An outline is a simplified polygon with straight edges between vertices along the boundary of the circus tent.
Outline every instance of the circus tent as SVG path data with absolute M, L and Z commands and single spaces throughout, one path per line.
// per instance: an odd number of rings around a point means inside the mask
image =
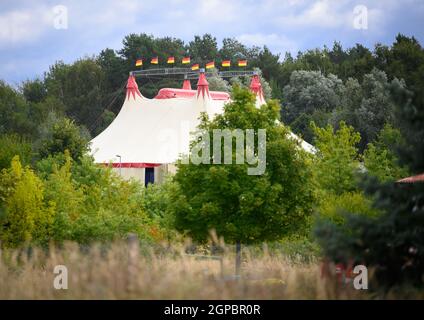
M 200 72 L 196 90 L 191 90 L 191 86 L 188 80 L 184 81 L 183 89 L 161 89 L 153 100 L 143 97 L 139 90 L 134 76 L 130 75 L 127 82 L 126 98 L 120 111 L 112 123 L 101 133 L 91 141 L 91 151 L 96 163 L 109 164 L 118 169 L 124 177 L 130 177 L 151 182 L 161 180 L 162 173 L 176 170 L 171 168 L 181 155 L 189 153 L 190 133 L 195 131 L 199 123 L 200 114 L 205 111 L 210 117 L 223 112 L 224 104 L 230 100 L 229 93 L 209 91 L 208 83 L 204 72 Z M 250 88 L 257 95 L 257 106 L 265 103 L 264 97 L 258 75 L 253 75 Z M 309 151 L 313 150 L 312 146 L 301 140 L 301 146 Z M 293 138 L 300 139 L 293 134 Z

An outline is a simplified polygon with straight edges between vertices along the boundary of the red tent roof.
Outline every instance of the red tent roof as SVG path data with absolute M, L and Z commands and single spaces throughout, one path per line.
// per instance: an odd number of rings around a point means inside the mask
M 197 91 L 195 90 L 176 89 L 174 88 L 164 88 L 159 90 L 158 94 L 153 98 L 157 99 L 161 99 L 180 98 L 191 98 L 195 96 Z M 228 93 L 224 92 L 210 91 L 209 93 L 212 99 L 215 100 L 228 100 L 230 99 L 230 95 Z
M 421 174 L 401 179 L 396 182 L 400 183 L 409 183 L 424 182 L 424 173 Z

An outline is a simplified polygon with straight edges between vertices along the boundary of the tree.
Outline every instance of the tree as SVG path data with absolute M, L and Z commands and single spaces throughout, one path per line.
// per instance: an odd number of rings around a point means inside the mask
M 31 161 L 32 157 L 32 147 L 30 143 L 25 139 L 18 135 L 14 134 L 6 134 L 0 136 L 0 170 L 4 169 L 9 167 L 12 160 L 17 154 L 24 165 L 29 165 Z
M 361 134 L 363 141 L 362 148 L 369 142 L 373 141 L 386 123 L 394 124 L 394 103 L 390 91 L 389 83 L 385 73 L 374 68 L 371 73 L 365 75 L 361 86 L 363 95 L 361 103 L 358 109 L 355 110 L 355 115 L 357 119 L 358 126 L 357 129 Z
M 347 261 L 351 259 L 374 269 L 374 287 L 386 291 L 402 286 L 411 285 L 419 288 L 423 288 L 424 260 L 424 184 L 420 183 L 405 185 L 395 183 L 391 181 L 383 182 L 372 176 L 366 176 L 362 183 L 365 193 L 374 199 L 374 207 L 383 212 L 376 218 L 353 215 L 348 215 L 346 223 L 342 227 L 327 223 L 317 225 L 315 232 L 326 256 L 339 261 Z M 406 90 L 397 82 L 392 83 L 390 87 L 395 103 L 395 114 L 403 137 L 405 141 L 396 148 L 396 155 L 399 159 L 401 164 L 408 166 L 412 173 L 422 173 L 424 169 L 424 100 L 417 98 L 422 95 L 422 91 L 415 91 L 416 86 L 421 83 L 418 76 L 414 82 L 414 93 Z M 404 54 L 417 54 L 416 45 L 410 43 L 404 46 L 409 47 Z M 421 64 L 415 65 L 416 69 L 421 70 L 423 61 Z M 400 38 L 400 42 L 406 41 Z
M 21 94 L 0 80 L 0 134 L 9 133 L 14 133 L 24 135 L 29 138 L 35 132 L 35 125 L 30 119 L 29 115 L 30 111 L 29 105 Z
M 53 121 L 45 134 L 45 136 L 41 138 L 40 145 L 38 152 L 42 158 L 47 157 L 50 155 L 60 154 L 68 150 L 72 159 L 76 160 L 78 161 L 88 150 L 88 139 L 82 135 L 81 129 L 72 121 L 66 118 L 60 118 Z
M 105 76 L 104 72 L 94 59 L 86 58 L 77 61 L 71 65 L 67 65 L 61 62 L 55 63 L 45 77 L 45 81 L 48 95 L 56 97 L 62 102 L 65 107 L 65 115 L 80 124 L 85 126 L 89 129 L 93 130 L 92 125 L 101 114 L 106 105 L 108 96 L 104 96 L 106 85 Z
M 219 76 L 216 70 L 214 70 L 213 73 L 213 75 L 208 77 L 209 89 L 209 90 L 214 91 L 218 91 L 229 92 L 230 90 L 230 88 L 228 82 Z
M 290 138 L 288 129 L 282 125 L 276 124 L 279 114 L 279 107 L 276 101 L 270 101 L 259 109 L 255 108 L 255 96 L 247 90 L 236 87 L 233 90 L 233 101 L 224 107 L 224 113 L 211 120 L 203 117 L 200 128 L 204 134 L 211 135 L 214 129 L 245 129 L 266 129 L 266 172 L 262 175 L 247 175 L 248 163 L 222 165 L 212 164 L 178 163 L 178 170 L 174 178 L 177 188 L 172 197 L 172 210 L 175 217 L 175 226 L 180 232 L 185 232 L 197 241 L 205 241 L 211 229 L 215 229 L 218 236 L 223 236 L 227 242 L 246 243 L 277 240 L 283 236 L 296 232 L 304 228 L 314 202 L 311 184 L 311 172 L 309 166 L 309 158 L 297 142 Z M 191 150 L 195 149 L 196 141 L 192 141 Z M 235 152 L 233 147 L 232 154 L 234 160 Z
M 324 76 L 321 72 L 313 71 L 294 71 L 291 76 L 289 84 L 285 87 L 283 92 L 284 98 L 284 104 L 282 110 L 282 116 L 285 123 L 289 124 L 295 133 L 300 133 L 307 142 L 312 142 L 313 133 L 310 130 L 309 123 L 313 121 L 320 126 L 325 126 L 328 122 L 329 115 L 339 104 L 344 91 L 344 86 L 341 80 L 334 75 Z
M 318 150 L 316 156 L 314 167 L 316 178 L 321 190 L 339 195 L 345 192 L 356 191 L 355 173 L 359 170 L 358 149 L 356 147 L 360 140 L 360 135 L 350 126 L 348 126 L 342 121 L 339 129 L 335 132 L 331 124 L 324 128 L 319 128 L 312 122 L 312 128 L 315 135 L 315 140 L 314 145 Z
M 375 143 L 369 143 L 364 153 L 364 164 L 369 174 L 375 176 L 382 182 L 389 181 L 394 181 L 399 179 L 408 175 L 408 169 L 399 165 L 399 160 L 396 154 L 396 148 L 402 144 L 403 140 L 400 131 L 394 128 L 390 125 L 386 124 L 379 134 Z
M 35 242 L 43 243 L 47 243 L 51 235 L 54 216 L 54 206 L 51 204 L 45 204 L 43 191 L 44 189 L 42 182 L 29 167 L 22 167 L 18 155 L 12 159 L 11 166 L 9 169 L 3 169 L 0 175 L 0 211 L 2 214 L 0 220 L 1 225 L 0 232 L 0 238 L 3 246 L 10 247 L 15 247 L 31 240 Z
M 210 34 L 205 34 L 201 37 L 195 34 L 194 40 L 189 42 L 188 48 L 188 52 L 194 59 L 194 61 L 203 65 L 211 61 L 216 59 L 218 54 L 218 50 L 216 38 L 211 36 Z

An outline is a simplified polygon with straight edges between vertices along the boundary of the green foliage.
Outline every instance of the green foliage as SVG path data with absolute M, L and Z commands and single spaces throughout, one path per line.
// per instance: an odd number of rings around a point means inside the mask
M 362 191 L 356 191 L 354 192 L 345 192 L 339 195 L 329 193 L 325 195 L 320 199 L 320 203 L 317 210 L 319 213 L 318 219 L 324 219 L 329 220 L 338 225 L 342 225 L 346 222 L 345 214 L 350 212 L 358 215 L 362 215 L 370 217 L 377 216 L 379 211 L 372 207 L 372 201 L 364 195 Z
M 311 186 L 311 174 L 308 157 L 296 142 L 289 137 L 287 128 L 275 123 L 279 116 L 279 105 L 274 101 L 270 101 L 259 109 L 255 107 L 254 95 L 246 90 L 235 87 L 233 93 L 233 101 L 225 106 L 224 113 L 211 120 L 203 118 L 200 128 L 211 134 L 213 129 L 267 129 L 266 159 L 267 165 L 265 174 L 256 176 L 247 174 L 248 163 L 240 164 L 213 165 L 201 164 L 179 164 L 174 180 L 177 184 L 172 196 L 172 209 L 175 216 L 175 225 L 178 230 L 185 232 L 196 240 L 204 241 L 212 228 L 228 242 L 239 242 L 248 243 L 280 239 L 284 235 L 295 232 L 304 227 L 314 201 Z
M 135 233 L 142 239 L 147 239 L 151 237 L 151 232 L 154 225 L 142 208 L 142 188 L 139 184 L 122 180 L 109 169 L 97 167 L 90 158 L 84 157 L 81 163 L 74 162 L 69 155 L 65 152 L 65 162 L 62 166 L 63 157 L 49 159 L 52 163 L 53 171 L 46 180 L 46 199 L 56 204 L 56 218 L 54 224 L 53 240 L 60 242 L 67 240 L 72 240 L 81 243 L 88 243 L 94 241 L 104 241 L 122 237 L 130 233 Z
M 45 75 L 45 84 L 48 96 L 53 96 L 59 99 L 65 107 L 65 112 L 66 116 L 74 120 L 79 124 L 85 126 L 90 129 L 93 124 L 101 114 L 104 108 L 109 101 L 104 101 L 103 94 L 106 87 L 105 73 L 94 59 L 80 59 L 71 65 L 66 65 L 61 61 L 50 67 L 50 71 Z
M 29 167 L 22 167 L 18 155 L 12 159 L 11 166 L 9 169 L 3 169 L 0 176 L 0 202 L 2 214 L 1 218 L 0 239 L 3 245 L 7 247 L 16 247 L 26 242 L 32 241 L 40 243 L 46 243 L 49 239 L 52 233 L 52 227 L 54 219 L 54 205 L 51 203 L 45 204 L 43 192 L 44 187 L 42 182 Z
M 48 156 L 62 153 L 67 149 L 74 160 L 77 160 L 81 157 L 88 151 L 88 140 L 82 136 L 80 128 L 72 121 L 63 117 L 54 122 L 49 129 L 45 138 L 41 142 L 41 146 L 39 150 L 39 153 L 42 158 Z
M 15 134 L 6 134 L 0 136 L 0 170 L 4 169 L 9 167 L 13 157 L 17 155 L 19 156 L 19 158 L 24 166 L 29 165 L 32 157 L 32 148 L 30 143 L 25 139 Z
M 325 255 L 339 262 L 346 262 L 352 260 L 356 263 L 361 263 L 374 270 L 374 283 L 369 284 L 373 288 L 389 289 L 404 284 L 411 284 L 419 287 L 423 286 L 422 276 L 424 272 L 424 234 L 423 230 L 424 202 L 424 192 L 423 185 L 419 184 L 405 188 L 391 183 L 379 184 L 374 179 L 372 184 L 369 180 L 366 192 L 375 196 L 375 207 L 383 214 L 372 218 L 362 215 L 351 214 L 347 216 L 347 222 L 341 226 L 337 226 L 333 223 L 326 221 L 321 221 L 314 230 Z
M 315 135 L 315 141 L 314 145 L 318 149 L 314 163 L 314 169 L 316 181 L 319 186 L 320 190 L 340 195 L 345 192 L 353 191 L 356 189 L 355 174 L 359 170 L 358 150 L 356 146 L 360 140 L 360 136 L 351 126 L 347 126 L 344 122 L 340 122 L 340 127 L 336 132 L 330 124 L 323 128 L 319 128 L 313 122 L 311 125 Z
M 375 176 L 367 178 L 363 182 L 366 194 L 374 198 L 374 207 L 382 212 L 377 218 L 354 215 L 349 215 L 346 223 L 342 226 L 337 226 L 330 222 L 326 222 L 318 225 L 315 232 L 326 256 L 339 261 L 347 261 L 351 259 L 366 265 L 374 270 L 374 278 L 378 282 L 369 286 L 390 290 L 395 286 L 412 285 L 418 288 L 423 288 L 424 257 L 424 184 L 418 183 L 405 185 L 393 183 L 392 181 L 382 182 L 377 179 L 384 180 L 387 176 L 380 174 L 378 170 Z M 397 157 L 402 165 L 407 167 L 414 173 L 422 173 L 424 169 L 424 107 L 423 92 L 415 86 L 423 85 L 422 76 L 422 71 L 424 67 L 424 52 L 415 39 L 398 36 L 397 41 L 391 50 L 383 47 L 379 49 L 379 60 L 390 59 L 389 70 L 397 75 L 405 77 L 407 85 L 411 85 L 414 93 L 405 90 L 403 85 L 398 81 L 392 82 L 390 88 L 395 100 L 395 114 L 404 141 L 399 144 L 391 156 L 388 151 L 385 156 L 390 167 L 392 156 Z M 398 134 L 390 129 L 385 128 L 374 147 L 378 156 L 388 149 L 386 140 L 398 139 Z M 388 174 L 393 173 L 391 167 Z
M 29 138 L 34 133 L 35 127 L 29 116 L 30 112 L 29 106 L 22 95 L 0 80 L 0 134 L 13 133 L 23 135 Z
M 369 174 L 377 177 L 381 182 L 390 181 L 394 181 L 399 179 L 408 175 L 408 171 L 406 167 L 401 167 L 398 163 L 398 158 L 395 152 L 397 146 L 401 145 L 402 141 L 402 137 L 400 131 L 387 124 L 380 133 L 375 143 L 369 143 L 364 153 L 364 163 Z

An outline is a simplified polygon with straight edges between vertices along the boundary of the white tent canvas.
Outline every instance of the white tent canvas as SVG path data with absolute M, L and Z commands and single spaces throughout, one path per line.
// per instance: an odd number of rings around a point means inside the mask
M 194 132 L 199 123 L 200 112 L 206 112 L 210 117 L 223 112 L 224 104 L 230 101 L 224 99 L 216 100 L 211 96 L 205 74 L 201 73 L 199 79 L 197 91 L 186 90 L 192 96 L 167 99 L 149 99 L 142 96 L 132 75 L 128 79 L 126 99 L 119 113 L 112 123 L 101 133 L 91 141 L 91 151 L 96 163 L 112 163 L 116 166 L 131 168 L 149 167 L 154 165 L 174 163 L 178 160 L 181 154 L 187 154 L 189 150 L 190 138 L 190 132 Z M 258 77 L 254 76 L 250 89 L 257 94 L 257 105 L 265 102 Z M 314 151 L 312 146 L 301 140 L 302 147 L 309 151 Z M 293 134 L 294 139 L 300 139 Z

